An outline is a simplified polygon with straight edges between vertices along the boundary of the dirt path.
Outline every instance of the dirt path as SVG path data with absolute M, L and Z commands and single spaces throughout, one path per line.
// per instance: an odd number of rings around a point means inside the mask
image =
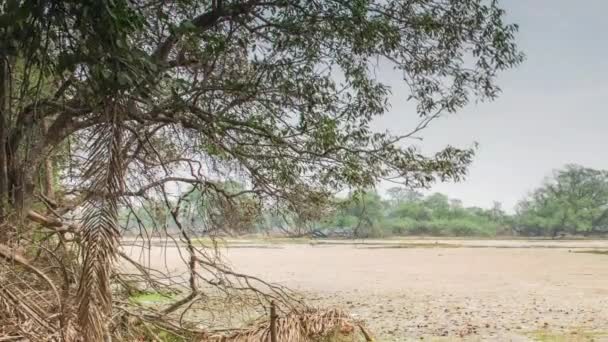
M 577 243 L 576 247 L 565 244 L 543 248 L 528 248 L 519 241 L 508 248 L 496 248 L 494 241 L 488 245 L 492 248 L 465 247 L 373 248 L 369 246 L 335 245 L 283 245 L 278 248 L 228 248 L 226 255 L 236 269 L 271 281 L 278 282 L 307 293 L 314 304 L 322 306 L 340 306 L 365 320 L 381 341 L 436 340 L 526 341 L 530 340 L 565 341 L 607 340 L 604 335 L 608 330 L 608 255 L 577 253 L 582 248 L 606 248 L 606 242 Z M 171 265 L 178 263 L 179 258 L 168 253 L 166 262 Z

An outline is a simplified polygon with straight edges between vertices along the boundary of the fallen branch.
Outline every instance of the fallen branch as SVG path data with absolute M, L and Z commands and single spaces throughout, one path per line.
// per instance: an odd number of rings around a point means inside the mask
M 19 264 L 27 269 L 42 279 L 49 285 L 55 296 L 59 305 L 61 305 L 62 302 L 56 287 L 51 279 L 43 272 L 34 266 L 23 256 L 19 254 L 13 249 L 3 244 L 0 244 L 0 257 L 1 257 L 10 262 L 15 262 Z
M 26 215 L 28 219 L 40 224 L 44 227 L 49 228 L 59 233 L 72 232 L 76 232 L 79 228 L 76 224 L 70 223 L 66 223 L 60 219 L 47 216 L 39 213 L 33 210 L 29 210 Z
M 366 341 L 367 342 L 373 342 L 375 341 L 373 337 L 371 335 L 362 324 L 359 324 L 358 326 Z

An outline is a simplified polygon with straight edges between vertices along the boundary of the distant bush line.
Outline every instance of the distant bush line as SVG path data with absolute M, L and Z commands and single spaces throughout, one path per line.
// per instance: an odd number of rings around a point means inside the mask
M 255 233 L 296 236 L 379 238 L 395 236 L 454 236 L 485 237 L 508 236 L 548 237 L 577 236 L 602 236 L 608 234 L 608 172 L 575 165 L 566 165 L 563 169 L 556 170 L 536 189 L 523 198 L 517 205 L 514 213 L 507 213 L 499 202 L 494 202 L 489 208 L 465 207 L 461 200 L 451 198 L 441 193 L 425 195 L 418 191 L 397 187 L 388 189 L 384 197 L 374 190 L 353 192 L 345 198 L 334 198 L 331 205 L 312 203 L 302 203 L 298 213 L 266 210 L 251 197 L 243 196 L 226 208 L 227 204 L 193 191 L 185 203 L 183 222 L 197 235 L 222 234 L 235 235 Z M 164 204 L 151 200 L 138 207 L 124 212 L 122 216 L 128 229 L 136 226 L 157 227 L 159 232 L 177 229 Z M 242 190 L 242 185 L 231 183 L 221 185 L 231 191 L 236 192 Z M 310 216 L 307 220 L 300 218 L 302 212 Z

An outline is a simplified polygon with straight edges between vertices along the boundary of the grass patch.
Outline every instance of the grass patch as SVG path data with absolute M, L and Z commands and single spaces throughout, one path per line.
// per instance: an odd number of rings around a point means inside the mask
M 534 331 L 527 334 L 529 337 L 535 341 L 542 342 L 579 342 L 596 341 L 600 338 L 608 337 L 608 332 L 596 331 L 575 330 L 571 331 L 559 332 L 555 332 L 544 330 L 537 330 L 539 331 Z
M 358 248 L 373 249 L 398 249 L 421 248 L 459 248 L 464 246 L 458 244 L 438 243 L 410 243 L 406 244 L 392 244 L 374 245 L 364 246 Z
M 154 335 L 150 334 L 149 333 L 146 337 L 150 339 L 150 340 L 159 339 L 164 342 L 184 342 L 188 341 L 186 339 L 179 336 L 166 331 L 159 331 L 154 333 Z
M 201 238 L 193 239 L 194 242 L 203 246 L 211 246 L 215 245 L 219 247 L 232 247 L 236 248 L 241 247 L 250 247 L 250 246 L 263 248 L 265 246 L 288 244 L 306 244 L 313 243 L 314 239 L 304 238 L 283 238 L 253 237 L 231 238 L 218 238 L 214 240 L 210 238 L 205 237 Z
M 314 341 L 319 342 L 365 342 L 365 341 L 364 337 L 359 334 L 358 331 L 356 333 L 348 334 L 343 334 L 337 331 L 325 337 L 324 337 Z
M 143 292 L 136 294 L 129 297 L 129 301 L 135 304 L 144 305 L 148 305 L 161 304 L 166 303 L 172 301 L 175 297 L 175 295 L 170 293 L 150 292 Z
M 253 239 L 253 241 L 257 242 L 273 244 L 306 244 L 313 243 L 314 241 L 315 240 L 307 237 L 296 237 L 292 238 L 286 237 L 273 237 L 271 238 L 263 238 Z
M 195 340 L 195 336 L 188 336 L 190 335 L 182 336 L 178 335 L 171 332 L 147 323 L 142 323 L 144 324 L 138 326 L 138 332 L 136 337 L 136 341 L 149 341 L 172 342 L 184 342 L 191 341 Z
M 574 253 L 580 253 L 593 254 L 608 255 L 608 250 L 582 250 L 580 251 L 574 251 Z

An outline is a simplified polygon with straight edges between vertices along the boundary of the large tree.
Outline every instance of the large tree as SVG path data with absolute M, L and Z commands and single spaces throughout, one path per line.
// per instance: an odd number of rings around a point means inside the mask
M 38 241 L 32 237 L 41 229 L 77 234 L 81 252 L 75 274 L 48 274 L 47 280 L 59 283 L 64 292 L 54 310 L 70 310 L 71 294 L 76 294 L 78 332 L 97 342 L 110 335 L 108 325 L 112 307 L 109 283 L 113 273 L 112 261 L 118 252 L 118 212 L 121 205 L 133 205 L 134 200 L 155 195 L 166 202 L 175 221 L 184 197 L 166 194 L 183 182 L 205 194 L 221 195 L 229 199 L 244 193 L 254 194 L 263 205 L 284 206 L 296 213 L 300 202 L 322 203 L 332 194 L 347 188 L 366 188 L 385 178 L 411 186 L 425 186 L 438 178 L 460 180 L 472 158 L 473 150 L 448 147 L 433 156 L 423 156 L 416 148 L 400 143 L 440 115 L 457 111 L 473 99 L 494 99 L 500 91 L 494 81 L 498 73 L 523 61 L 513 41 L 517 26 L 504 22 L 505 11 L 493 0 L 370 0 L 342 1 L 258 0 L 168 1 L 134 0 L 3 1 L 0 19 L 0 202 L 2 251 Z M 370 122 L 387 111 L 390 88 L 375 77 L 378 64 L 400 74 L 408 90 L 404 95 L 415 102 L 420 123 L 409 135 L 372 132 Z M 201 262 L 185 231 L 181 232 L 190 254 L 192 298 L 197 296 L 195 264 Z M 233 178 L 244 181 L 246 189 L 238 194 L 224 192 L 217 182 Z M 62 311 L 58 330 L 66 329 L 73 315 Z M 8 260 L 26 260 L 11 253 L 1 254 Z M 45 243 L 62 243 L 63 239 L 44 239 Z
M 423 198 L 423 194 L 418 191 L 401 187 L 390 187 L 386 192 L 389 197 L 395 204 L 399 204 L 403 202 L 415 202 L 420 200 Z
M 584 167 L 577 165 L 566 165 L 564 168 L 554 171 L 553 176 L 545 181 L 545 183 L 533 192 L 527 198 L 520 202 L 517 209 L 518 213 L 517 229 L 523 234 L 538 235 L 550 235 L 554 237 L 561 233 L 582 234 L 604 233 L 608 232 L 608 172 Z

